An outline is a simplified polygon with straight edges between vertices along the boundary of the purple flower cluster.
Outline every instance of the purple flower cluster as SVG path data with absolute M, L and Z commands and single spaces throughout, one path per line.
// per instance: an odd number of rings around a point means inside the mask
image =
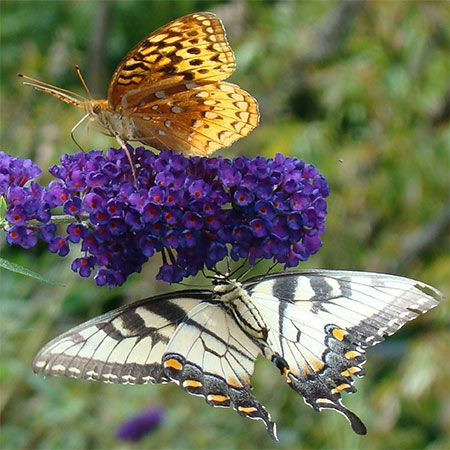
M 36 243 L 38 233 L 48 244 L 50 250 L 64 257 L 69 251 L 69 242 L 80 243 L 84 256 L 73 261 L 72 269 L 87 278 L 96 269 L 95 279 L 98 285 L 120 286 L 130 274 L 140 271 L 143 264 L 156 252 L 162 252 L 163 264 L 156 278 L 176 283 L 186 276 L 194 275 L 205 266 L 211 268 L 229 254 L 233 259 L 248 258 L 251 265 L 261 258 L 273 259 L 291 268 L 318 251 L 321 245 L 320 235 L 325 229 L 326 203 L 324 199 L 330 193 L 327 181 L 312 165 L 278 154 L 272 159 L 239 157 L 234 159 L 190 157 L 164 150 L 157 155 L 140 147 L 130 151 L 137 178 L 137 188 L 133 179 L 127 157 L 122 150 L 94 151 L 63 156 L 60 163 L 49 170 L 57 179 L 44 188 L 33 182 L 26 186 L 13 182 L 25 174 L 37 174 L 35 166 L 17 167 L 15 159 L 3 154 L 0 166 L 3 175 L 10 178 L 9 186 L 0 185 L 7 200 L 9 228 L 7 234 L 7 242 L 28 248 Z M 50 214 L 59 207 L 71 221 L 63 236 L 58 234 Z
M 9 188 L 19 186 L 24 186 L 29 181 L 37 177 L 42 173 L 38 166 L 29 159 L 14 158 L 0 150 L 0 195 L 4 195 Z
M 46 224 L 50 221 L 50 214 L 47 208 L 41 204 L 42 194 L 43 188 L 34 182 L 24 187 L 30 180 L 37 177 L 41 174 L 41 170 L 29 159 L 22 159 L 13 157 L 3 152 L 0 152 L 0 195 L 5 197 L 8 207 L 5 220 L 9 223 L 9 230 L 7 234 L 7 241 L 11 244 L 17 243 L 24 248 L 30 248 L 37 244 L 38 239 L 35 230 L 25 226 L 28 219 L 37 219 Z M 46 235 L 43 224 L 43 236 Z

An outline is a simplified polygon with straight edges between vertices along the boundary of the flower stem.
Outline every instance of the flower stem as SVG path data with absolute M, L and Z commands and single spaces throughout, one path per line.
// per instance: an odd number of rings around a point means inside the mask
M 79 222 L 89 219 L 89 215 L 85 214 L 80 215 L 75 217 L 67 214 L 59 214 L 57 215 L 52 215 L 50 221 L 51 223 L 58 224 L 67 224 Z M 40 225 L 43 223 L 41 222 L 33 219 L 28 222 L 29 225 Z

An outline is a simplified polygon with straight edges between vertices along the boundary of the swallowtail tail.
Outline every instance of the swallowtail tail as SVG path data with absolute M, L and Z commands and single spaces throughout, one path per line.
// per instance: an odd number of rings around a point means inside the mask
M 391 335 L 407 322 L 437 305 L 443 294 L 424 283 L 396 276 L 352 271 L 308 270 L 274 274 L 250 279 L 241 283 L 226 276 L 215 276 L 213 290 L 185 290 L 144 299 L 97 317 L 55 338 L 38 353 L 32 366 L 35 372 L 43 371 L 47 375 L 98 380 L 111 383 L 136 384 L 174 382 L 190 394 L 202 396 L 208 404 L 217 407 L 232 407 L 242 416 L 263 421 L 269 434 L 276 440 L 276 427 L 269 414 L 251 393 L 250 381 L 256 358 L 262 355 L 275 364 L 290 387 L 304 397 L 305 402 L 316 410 L 335 409 L 346 417 L 357 434 L 366 434 L 366 428 L 360 419 L 342 404 L 341 392 L 356 392 L 353 377 L 364 376 L 365 349 L 382 341 L 384 335 Z

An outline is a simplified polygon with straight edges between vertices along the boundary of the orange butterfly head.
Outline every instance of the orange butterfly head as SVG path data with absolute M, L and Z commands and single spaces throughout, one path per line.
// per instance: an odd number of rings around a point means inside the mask
M 79 108 L 84 109 L 86 115 L 77 124 L 74 128 L 86 119 L 95 120 L 102 125 L 106 134 L 114 136 L 113 130 L 118 127 L 114 125 L 120 120 L 114 120 L 113 114 L 109 110 L 108 101 L 103 99 L 97 99 L 87 98 L 68 90 L 54 86 L 50 84 L 22 74 L 18 74 L 18 76 L 25 79 L 24 84 L 32 87 L 37 90 L 51 95 L 66 103 L 70 104 Z M 89 90 L 77 66 L 77 70 L 88 94 L 91 97 Z M 118 136 L 123 136 L 118 131 Z

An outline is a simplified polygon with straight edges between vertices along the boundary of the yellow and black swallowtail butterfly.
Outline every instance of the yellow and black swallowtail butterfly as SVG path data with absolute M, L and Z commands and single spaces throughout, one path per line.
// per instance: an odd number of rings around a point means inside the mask
M 276 427 L 269 414 L 251 393 L 250 381 L 256 359 L 261 355 L 273 362 L 292 389 L 303 396 L 306 403 L 316 410 L 335 409 L 346 417 L 357 434 L 366 434 L 366 428 L 360 419 L 342 404 L 341 392 L 356 392 L 353 377 L 363 377 L 364 350 L 382 341 L 384 336 L 393 334 L 407 322 L 437 305 L 443 295 L 436 289 L 418 281 L 396 276 L 364 272 L 321 270 L 307 270 L 273 274 L 249 279 L 241 283 L 226 276 L 215 276 L 213 290 L 186 290 L 148 298 L 112 311 L 89 321 L 54 339 L 39 352 L 32 365 L 35 372 L 43 371 L 46 375 L 90 379 L 113 383 L 132 384 L 175 382 L 188 393 L 201 396 L 212 406 L 233 407 L 241 416 L 263 420 L 270 435 L 276 440 Z

